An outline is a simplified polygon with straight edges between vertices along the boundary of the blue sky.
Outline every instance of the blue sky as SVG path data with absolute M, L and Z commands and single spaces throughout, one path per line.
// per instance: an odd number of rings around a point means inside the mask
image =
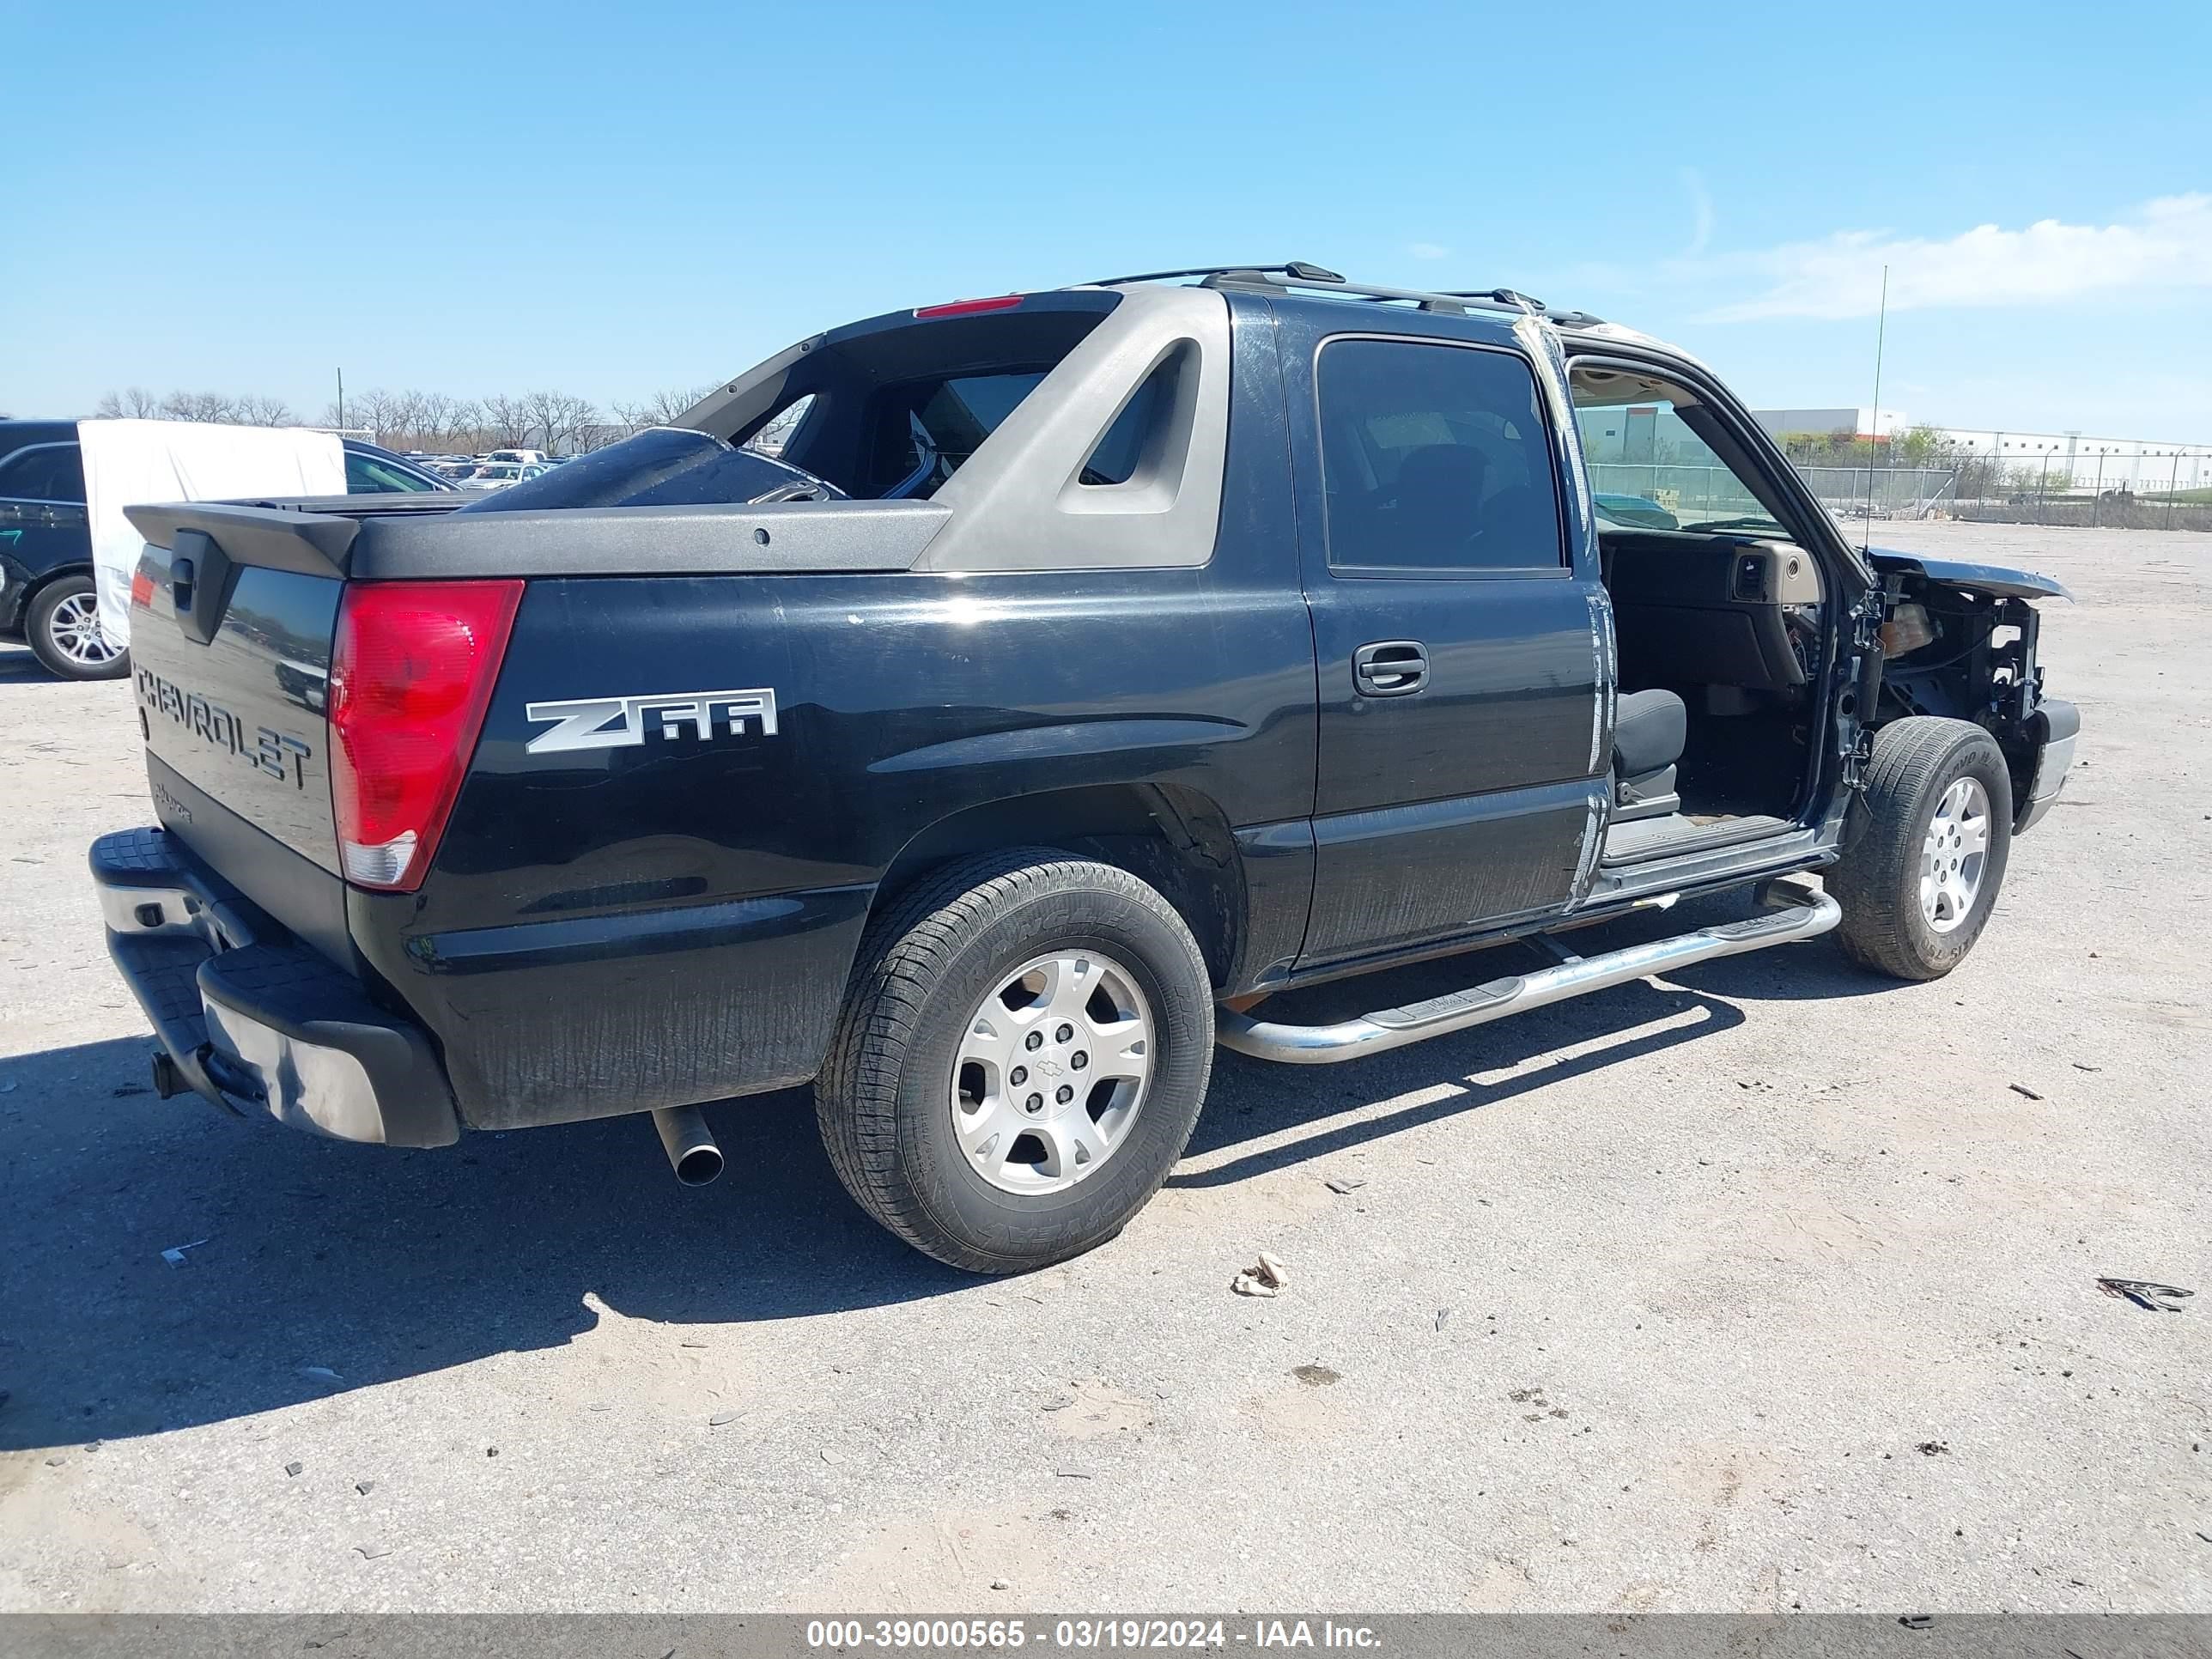
M 7 4 L 11 232 L 0 249 L 0 408 L 18 415 L 82 413 L 122 386 L 274 394 L 316 416 L 341 365 L 349 384 L 476 394 L 556 386 L 606 404 L 720 377 L 818 327 L 900 306 L 1211 260 L 1309 258 L 1370 280 L 1450 287 L 1506 285 L 1645 327 L 1705 356 L 1756 405 L 1869 402 L 1879 267 L 1893 266 L 1883 402 L 1920 420 L 2212 441 L 2212 6 L 1764 7 L 1151 5 L 529 4 L 526 6 Z

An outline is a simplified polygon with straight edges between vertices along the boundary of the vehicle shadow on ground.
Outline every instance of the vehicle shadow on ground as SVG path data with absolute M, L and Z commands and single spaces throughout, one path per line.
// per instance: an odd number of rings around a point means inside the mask
M 594 1301 L 627 1318 L 699 1325 L 783 1319 L 928 1297 L 981 1283 L 911 1251 L 866 1218 L 840 1188 L 818 1144 L 807 1095 L 791 1091 L 712 1109 L 729 1170 L 714 1187 L 690 1190 L 675 1183 L 648 1120 L 636 1117 L 465 1139 L 447 1150 L 404 1151 L 330 1142 L 258 1119 L 234 1119 L 192 1097 L 161 1103 L 144 1085 L 149 1042 L 125 1039 L 0 1060 L 0 1249 L 8 1285 L 0 1346 L 0 1450 L 124 1437 L 225 1419 L 506 1352 L 561 1346 L 599 1322 Z M 161 1252 L 182 1245 L 183 1265 L 169 1266 Z
M 61 1445 L 221 1421 L 504 1353 L 560 1346 L 597 1326 L 601 1306 L 622 1317 L 681 1324 L 746 1323 L 908 1302 L 988 1286 L 913 1252 L 867 1219 L 841 1188 L 820 1147 L 805 1091 L 722 1103 L 709 1113 L 729 1162 L 723 1180 L 702 1190 L 678 1187 L 644 1117 L 466 1138 L 456 1147 L 422 1152 L 351 1146 L 222 1113 L 192 1097 L 161 1103 L 145 1085 L 149 1039 L 131 1038 L 0 1060 L 0 1251 L 8 1285 L 0 1349 L 0 1450 Z M 1510 1098 L 1741 1024 L 1742 1014 L 1705 991 L 1647 981 L 1340 1068 L 1272 1067 L 1224 1054 L 1191 1152 L 1203 1158 L 1266 1138 L 1268 1146 L 1173 1178 L 1183 1187 L 1217 1187 Z M 1326 1018 L 1469 982 L 1468 957 L 1277 999 L 1276 1018 Z M 1364 1106 L 1441 1085 L 1451 1093 L 1376 1116 Z M 1492 955 L 1481 975 L 1511 970 Z M 1565 1049 L 1557 1064 L 1517 1069 Z
M 27 647 L 0 642 L 0 684 L 42 682 L 58 682 L 58 678 L 43 665 Z
M 1640 981 L 1369 1059 L 1299 1073 L 1224 1051 L 1217 1059 L 1214 1090 L 1189 1148 L 1193 1158 L 1224 1152 L 1244 1141 L 1303 1127 L 1312 1131 L 1291 1140 L 1170 1176 L 1168 1185 L 1186 1188 L 1221 1187 L 1501 1103 L 1739 1026 L 1741 1012 L 1709 996 L 1654 982 Z M 1464 969 L 1407 988 L 1396 1001 L 1436 995 L 1470 981 Z M 1269 1005 L 1269 1016 L 1281 1018 L 1340 1018 L 1359 1010 L 1347 1007 L 1319 1016 Z M 1423 1098 L 1379 1115 L 1369 1112 L 1370 1103 L 1417 1092 Z M 1574 1051 L 1553 1063 L 1522 1069 L 1562 1050 Z M 1517 964 L 1484 967 L 1486 976 L 1511 971 Z M 1325 1128 L 1329 1118 L 1352 1115 L 1352 1121 Z M 1366 1007 L 1381 1006 L 1370 993 L 1358 1000 Z M 1269 1100 L 1268 1109 L 1243 1102 Z

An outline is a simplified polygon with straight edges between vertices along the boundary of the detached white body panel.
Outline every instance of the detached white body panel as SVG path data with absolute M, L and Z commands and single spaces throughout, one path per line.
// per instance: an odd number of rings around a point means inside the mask
M 130 586 L 144 541 L 124 516 L 127 507 L 173 502 L 341 495 L 346 490 L 343 447 L 336 434 L 297 429 L 151 420 L 95 420 L 78 423 L 101 630 L 114 644 L 128 647 Z

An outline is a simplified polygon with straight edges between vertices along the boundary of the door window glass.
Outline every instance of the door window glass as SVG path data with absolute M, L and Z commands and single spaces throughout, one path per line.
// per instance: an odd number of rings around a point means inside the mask
M 79 504 L 87 501 L 80 451 L 76 443 L 58 443 L 37 446 L 20 450 L 0 463 L 0 497 Z
M 1510 352 L 1408 341 L 1350 339 L 1329 343 L 1320 356 L 1317 376 L 1328 554 L 1331 565 L 1407 572 L 1557 568 L 1565 562 L 1554 463 L 1533 372 L 1524 358 Z
M 1788 536 L 1759 487 L 1711 439 L 1724 439 L 1712 412 L 1687 391 L 1664 381 L 1607 368 L 1577 366 L 1571 374 L 1571 393 L 1601 531 L 1615 528 L 1744 531 L 1760 535 Z

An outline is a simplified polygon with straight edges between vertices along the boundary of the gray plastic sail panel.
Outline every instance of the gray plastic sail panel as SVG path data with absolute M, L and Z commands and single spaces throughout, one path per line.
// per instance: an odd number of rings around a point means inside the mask
M 1136 288 L 1042 380 L 933 498 L 954 514 L 944 534 L 930 545 L 921 568 L 969 573 L 1200 566 L 1210 561 L 1218 531 L 1227 444 L 1231 331 L 1227 300 L 1216 290 Z M 1121 483 L 1085 484 L 1079 476 L 1102 437 L 1157 368 L 1171 370 L 1170 393 L 1131 477 Z

